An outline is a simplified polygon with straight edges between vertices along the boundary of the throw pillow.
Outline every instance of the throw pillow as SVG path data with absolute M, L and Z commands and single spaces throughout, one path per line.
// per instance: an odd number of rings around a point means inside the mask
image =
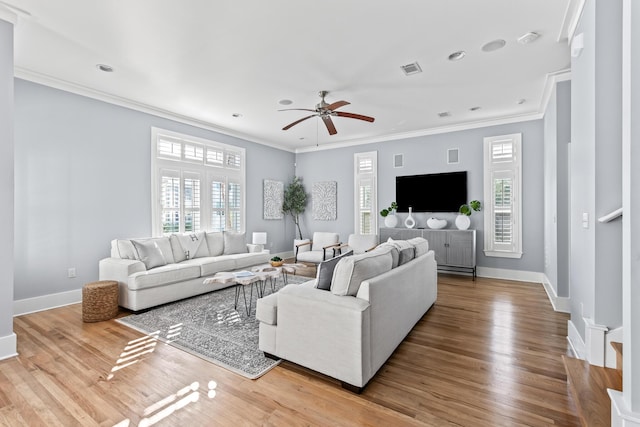
M 317 266 L 316 288 L 324 290 L 330 290 L 334 270 L 338 262 L 345 257 L 349 256 L 353 254 L 353 249 L 347 252 L 338 256 L 322 262 Z
M 173 252 L 175 262 L 185 261 L 183 260 L 210 256 L 204 232 L 195 232 L 197 233 L 183 234 L 184 235 L 176 234 L 171 235 L 171 245 Z
M 226 255 L 231 254 L 246 253 L 247 251 L 245 233 L 234 232 L 230 231 L 224 231 L 224 249 L 223 253 Z
M 206 238 L 210 256 L 219 256 L 223 254 L 224 250 L 224 239 L 223 232 L 206 232 Z
M 428 252 L 429 248 L 428 240 L 425 239 L 421 237 L 417 237 L 407 240 L 407 242 L 411 244 L 415 247 L 415 256 L 416 258 L 425 254 Z
M 413 247 L 408 247 L 410 248 L 405 248 L 401 250 L 400 249 L 399 257 L 399 261 L 398 266 L 402 265 L 414 259 L 415 255 L 415 248 Z
M 391 254 L 392 258 L 392 268 L 396 268 L 399 264 L 399 251 L 396 246 L 392 245 L 391 243 L 385 242 L 379 245 L 374 249 L 371 251 L 384 251 L 388 250 Z
M 357 293 L 362 281 L 378 275 L 390 270 L 392 266 L 392 259 L 390 251 L 373 251 L 362 254 L 350 256 L 344 259 L 336 265 L 331 285 L 331 292 L 336 295 L 346 295 L 355 296 Z
M 155 267 L 162 266 L 167 264 L 166 260 L 161 251 L 157 241 L 152 240 L 144 241 L 140 241 L 132 240 L 131 242 L 136 250 L 140 261 L 144 263 L 147 270 L 151 269 Z

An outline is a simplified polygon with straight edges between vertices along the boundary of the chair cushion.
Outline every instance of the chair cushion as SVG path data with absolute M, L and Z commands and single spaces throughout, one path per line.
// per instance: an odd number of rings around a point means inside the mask
M 365 280 L 391 270 L 392 266 L 392 260 L 391 251 L 382 251 L 373 251 L 358 255 L 349 256 L 340 260 L 334 270 L 331 287 L 331 292 L 336 295 L 348 295 L 355 296 L 360 286 L 361 282 Z
M 337 244 L 339 241 L 339 236 L 337 233 L 325 232 L 315 232 L 313 235 L 312 251 L 321 251 L 326 246 Z
M 328 260 L 324 261 L 319 264 L 317 269 L 316 284 L 316 288 L 324 290 L 330 290 L 334 271 L 335 267 L 339 261 L 343 258 L 347 256 L 354 255 L 352 250 Z

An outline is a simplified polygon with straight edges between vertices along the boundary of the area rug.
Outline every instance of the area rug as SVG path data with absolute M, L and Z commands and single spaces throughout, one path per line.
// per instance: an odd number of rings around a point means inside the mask
M 160 340 L 185 351 L 251 379 L 257 379 L 280 362 L 265 357 L 258 347 L 259 322 L 255 318 L 256 302 L 256 294 L 254 289 L 250 313 L 247 316 L 242 291 L 239 298 L 237 309 L 234 309 L 235 286 L 227 288 L 157 307 L 143 313 L 130 315 L 116 320 L 121 323 L 146 334 L 158 334 Z M 288 284 L 300 284 L 310 279 L 305 277 L 288 275 Z M 283 280 L 280 276 L 274 284 L 275 292 L 283 286 Z M 271 286 L 267 283 L 265 295 L 272 293 Z M 250 288 L 245 286 L 247 302 L 250 296 Z

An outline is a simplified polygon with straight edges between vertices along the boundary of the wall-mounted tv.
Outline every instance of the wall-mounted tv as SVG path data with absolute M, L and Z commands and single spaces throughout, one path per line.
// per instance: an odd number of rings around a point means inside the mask
M 467 203 L 467 171 L 405 176 L 396 176 L 396 200 L 399 212 L 408 212 L 410 205 L 413 212 L 458 212 L 460 205 Z

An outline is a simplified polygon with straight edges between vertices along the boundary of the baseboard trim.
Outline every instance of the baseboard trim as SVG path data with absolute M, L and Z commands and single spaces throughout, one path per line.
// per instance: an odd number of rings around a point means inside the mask
M 611 427 L 636 427 L 640 426 L 640 413 L 632 411 L 627 407 L 623 392 L 610 389 L 606 389 L 611 400 Z
M 542 283 L 544 274 L 539 272 L 537 272 L 518 270 L 502 269 L 477 266 L 477 276 L 480 277 L 509 280 L 527 282 Z
M 576 358 L 586 360 L 586 345 L 579 332 L 572 320 L 567 320 L 568 331 L 567 340 Z
M 18 355 L 17 350 L 17 337 L 15 333 L 11 333 L 11 334 L 0 338 L 0 360 L 2 360 L 17 356 Z
M 543 274 L 543 284 L 544 288 L 553 307 L 554 311 L 559 312 L 567 313 L 571 313 L 570 306 L 570 299 L 566 297 L 558 297 L 555 290 L 551 284 L 546 274 Z
M 14 300 L 13 307 L 14 316 L 18 316 L 68 305 L 82 302 L 82 290 L 80 289 L 41 296 L 19 300 Z

